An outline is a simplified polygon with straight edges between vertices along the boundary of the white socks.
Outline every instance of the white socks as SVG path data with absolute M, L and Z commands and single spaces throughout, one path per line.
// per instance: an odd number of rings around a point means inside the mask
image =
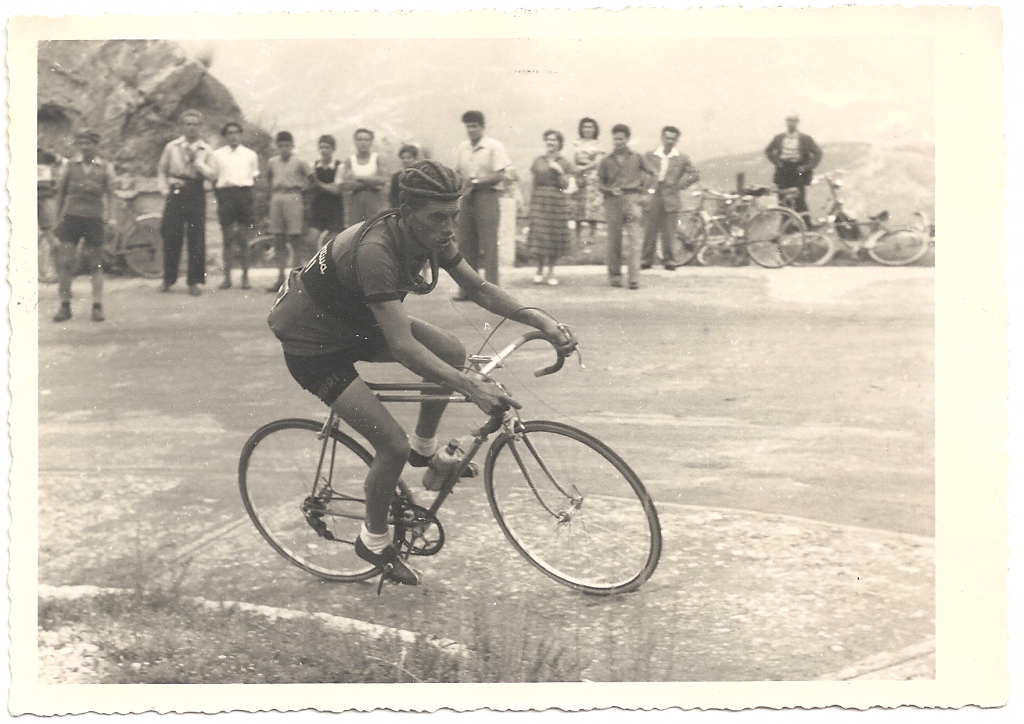
M 363 542 L 367 549 L 376 554 L 380 554 L 393 539 L 393 529 L 389 526 L 388 532 L 379 534 L 371 533 L 363 522 L 359 537 Z
M 420 437 L 414 433 L 410 433 L 408 437 L 410 448 L 417 453 L 426 457 L 431 457 L 436 453 L 439 446 L 438 440 L 436 436 L 429 438 L 424 438 Z

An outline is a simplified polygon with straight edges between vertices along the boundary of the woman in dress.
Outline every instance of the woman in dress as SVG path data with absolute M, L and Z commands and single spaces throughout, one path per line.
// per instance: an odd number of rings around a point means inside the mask
M 318 146 L 320 156 L 314 164 L 314 172 L 313 181 L 314 195 L 311 202 L 310 217 L 310 224 L 316 235 L 318 248 L 323 245 L 331 234 L 344 230 L 344 208 L 341 194 L 339 168 L 342 162 L 333 156 L 336 149 L 336 141 L 332 135 L 326 134 L 319 137 Z
M 576 177 L 579 190 L 575 196 L 576 206 L 575 213 L 577 242 L 583 245 L 593 245 L 597 224 L 604 220 L 602 195 L 599 189 L 597 178 L 597 169 L 601 160 L 606 154 L 600 148 L 598 143 L 599 129 L 597 121 L 585 116 L 578 124 L 578 137 L 573 146 L 573 160 L 576 166 Z M 589 232 L 585 236 L 582 234 L 585 226 Z
M 530 218 L 527 242 L 528 253 L 536 258 L 538 266 L 534 282 L 557 285 L 558 281 L 553 272 L 555 261 L 569 249 L 569 235 L 568 222 L 571 217 L 567 195 L 562 192 L 568 187 L 574 170 L 573 165 L 561 155 L 565 137 L 559 131 L 549 130 L 542 134 L 547 152 L 532 163 L 533 191 L 530 204 Z

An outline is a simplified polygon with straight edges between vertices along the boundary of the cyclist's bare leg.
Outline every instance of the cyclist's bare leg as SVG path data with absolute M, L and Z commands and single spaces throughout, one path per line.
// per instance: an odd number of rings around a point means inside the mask
M 436 326 L 413 317 L 411 323 L 412 334 L 418 341 L 451 366 L 461 369 L 466 362 L 466 349 L 458 338 Z M 447 402 L 421 402 L 415 433 L 420 438 L 434 438 L 441 419 L 448 404 Z
M 60 241 L 57 254 L 57 258 L 59 277 L 59 283 L 58 288 L 60 301 L 63 303 L 70 303 L 72 297 L 71 292 L 72 281 L 74 277 L 74 269 L 76 253 L 76 244 Z
M 387 533 L 387 514 L 396 486 L 409 454 L 409 444 L 404 430 L 362 380 L 358 378 L 349 385 L 332 406 L 332 410 L 369 442 L 375 454 L 364 485 L 366 500 L 366 527 L 372 534 Z

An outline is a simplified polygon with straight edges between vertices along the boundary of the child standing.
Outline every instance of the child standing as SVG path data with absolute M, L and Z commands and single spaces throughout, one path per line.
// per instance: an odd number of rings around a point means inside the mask
M 307 164 L 293 155 L 294 141 L 292 134 L 287 131 L 281 131 L 274 137 L 278 154 L 268 160 L 268 179 L 271 192 L 269 208 L 269 231 L 274 236 L 275 258 L 278 268 L 278 280 L 266 290 L 271 293 L 276 293 L 284 283 L 288 251 L 286 245 L 291 244 L 296 262 L 300 263 L 306 260 L 301 248 L 304 207 L 302 193 L 308 186 L 312 172 Z

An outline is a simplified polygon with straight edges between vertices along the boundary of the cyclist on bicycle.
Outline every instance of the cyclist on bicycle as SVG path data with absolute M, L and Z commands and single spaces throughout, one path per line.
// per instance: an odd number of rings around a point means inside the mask
M 400 207 L 382 212 L 330 240 L 303 268 L 292 271 L 280 291 L 267 322 L 283 345 L 286 364 L 292 376 L 368 440 L 376 453 L 365 482 L 366 516 L 354 549 L 359 557 L 383 569 L 390 580 L 409 585 L 419 584 L 419 574 L 398 558 L 387 522 L 388 509 L 405 463 L 426 468 L 438 448 L 436 432 L 447 402 L 422 402 L 414 434 L 408 435 L 358 375 L 353 362 L 399 362 L 422 378 L 468 396 L 484 412 L 491 415 L 520 405 L 497 385 L 463 371 L 467 350 L 451 333 L 407 314 L 402 302 L 407 293 L 428 294 L 436 285 L 439 266 L 445 269 L 475 303 L 490 312 L 531 326 L 543 332 L 562 355 L 570 355 L 577 345 L 573 334 L 549 315 L 523 305 L 505 291 L 482 279 L 463 258 L 452 239 L 463 187 L 453 170 L 432 161 L 419 161 L 404 172 L 400 180 Z M 422 277 L 429 263 L 429 280 Z

